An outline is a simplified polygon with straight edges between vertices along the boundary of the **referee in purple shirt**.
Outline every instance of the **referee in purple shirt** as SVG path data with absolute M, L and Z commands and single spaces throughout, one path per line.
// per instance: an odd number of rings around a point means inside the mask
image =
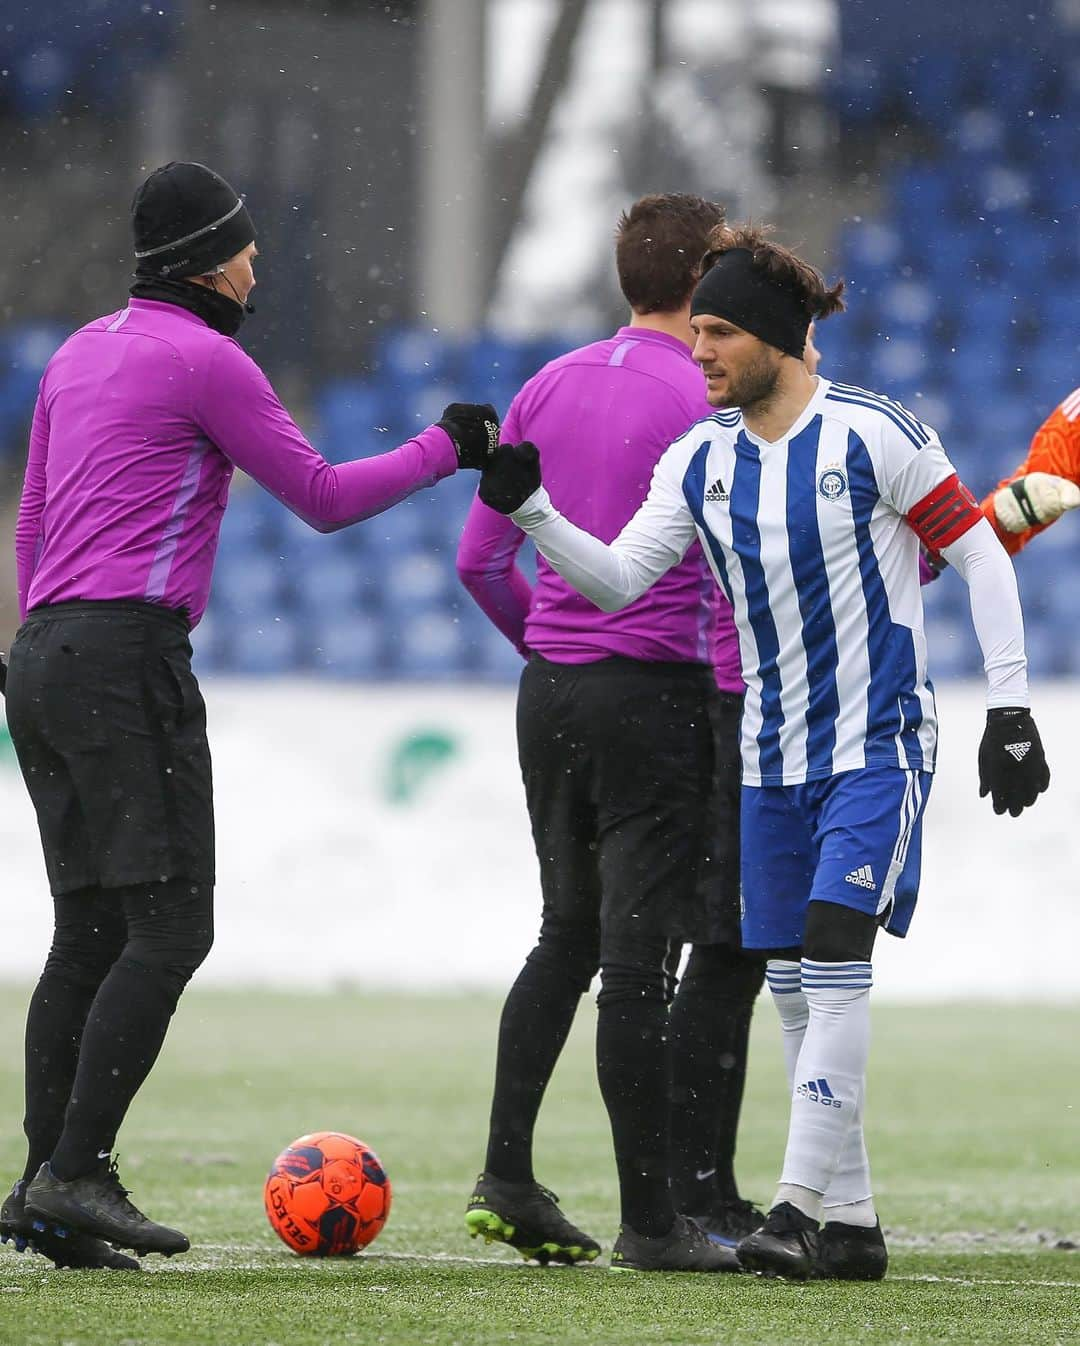
M 607 615 L 576 593 L 539 557 L 534 589 L 514 564 L 524 536 L 511 520 L 476 501 L 457 553 L 460 577 L 481 608 L 525 657 L 517 713 L 519 755 L 540 869 L 543 907 L 540 935 L 503 1007 L 486 1161 L 465 1216 L 471 1232 L 511 1243 L 527 1257 L 573 1261 L 595 1258 L 599 1244 L 570 1223 L 532 1172 L 532 1136 L 540 1103 L 581 996 L 599 968 L 597 1068 L 611 1124 L 620 1184 L 622 1229 L 612 1254 L 612 1267 L 710 1271 L 736 1269 L 731 1245 L 764 1218 L 738 1195 L 732 1165 L 752 1005 L 763 981 L 763 961 L 740 952 L 738 893 L 738 728 L 743 689 L 733 620 L 696 545 L 641 601 Z M 539 445 L 547 487 L 565 515 L 604 540 L 613 539 L 646 497 L 654 465 L 669 444 L 710 411 L 700 371 L 690 357 L 689 301 L 710 231 L 724 216 L 719 206 L 696 197 L 668 195 L 642 198 L 620 221 L 615 250 L 620 282 L 633 316 L 613 337 L 571 352 L 546 366 L 515 397 L 502 430 L 505 443 L 529 440 Z M 675 973 L 683 941 L 695 944 L 670 1015 Z M 669 1081 L 673 1099 L 669 1177 Z
M 110 1245 L 170 1255 L 190 1246 L 184 1234 L 149 1221 L 128 1199 L 110 1155 L 121 1121 L 156 1059 L 180 994 L 212 946 L 215 830 L 205 708 L 191 665 L 190 630 L 203 614 L 232 473 L 239 466 L 318 531 L 329 532 L 369 517 L 463 467 L 479 468 L 499 440 L 494 408 L 453 403 L 438 423 L 389 453 L 332 467 L 303 437 L 257 366 L 233 339 L 251 305 L 255 232 L 243 201 L 224 179 L 198 163 L 171 163 L 149 175 L 132 206 L 137 271 L 128 306 L 88 324 L 67 340 L 45 369 L 35 409 L 16 539 L 21 626 L 12 648 L 6 691 L 8 726 L 37 816 L 55 911 L 55 938 L 29 1009 L 26 1031 L 26 1168 L 0 1209 L 0 1234 L 68 1266 L 138 1268 Z

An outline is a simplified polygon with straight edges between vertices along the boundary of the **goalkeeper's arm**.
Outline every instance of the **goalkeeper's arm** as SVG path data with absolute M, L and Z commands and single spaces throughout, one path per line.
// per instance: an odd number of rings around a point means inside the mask
M 1080 406 L 1080 389 L 1058 407 L 1039 428 L 1032 440 L 1026 459 L 983 500 L 981 508 L 1008 552 L 1013 555 L 1066 511 L 1080 506 L 1080 420 L 1076 417 Z
M 1001 487 L 993 494 L 993 505 L 997 522 L 1010 534 L 1020 534 L 1055 521 L 1066 511 L 1080 506 L 1080 486 L 1065 478 L 1041 472 L 1030 472 Z

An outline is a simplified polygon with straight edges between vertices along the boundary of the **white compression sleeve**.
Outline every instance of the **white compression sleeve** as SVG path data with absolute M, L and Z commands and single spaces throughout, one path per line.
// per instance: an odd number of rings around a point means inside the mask
M 943 550 L 943 555 L 968 583 L 972 618 L 983 656 L 988 685 L 987 708 L 1028 706 L 1027 663 L 1024 646 L 1023 622 L 1016 580 L 1011 561 L 987 520 L 983 518 L 958 539 Z
M 655 470 L 647 498 L 610 546 L 573 524 L 555 509 L 543 485 L 510 516 L 514 523 L 532 537 L 538 549 L 560 576 L 603 611 L 616 611 L 632 602 L 673 566 L 681 560 L 696 535 L 693 519 L 680 489 L 668 478 L 663 457 Z

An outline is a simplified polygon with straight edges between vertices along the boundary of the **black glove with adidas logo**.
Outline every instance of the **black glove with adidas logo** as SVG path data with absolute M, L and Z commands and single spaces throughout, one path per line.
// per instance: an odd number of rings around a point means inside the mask
M 452 403 L 445 408 L 440 419 L 436 424 L 448 434 L 453 441 L 457 452 L 459 467 L 480 470 L 490 461 L 499 444 L 500 424 L 497 411 L 492 404 L 474 404 Z
M 1034 804 L 1039 794 L 1047 789 L 1050 775 L 1039 733 L 1029 710 L 1025 708 L 996 708 L 988 710 L 986 726 L 979 750 L 979 764 L 980 797 L 991 796 L 995 813 L 1018 817 L 1023 809 Z

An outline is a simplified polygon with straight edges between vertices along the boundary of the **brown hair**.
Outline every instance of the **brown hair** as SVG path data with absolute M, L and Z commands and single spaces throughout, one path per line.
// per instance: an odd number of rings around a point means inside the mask
M 724 222 L 724 209 L 720 204 L 692 195 L 673 193 L 648 195 L 641 198 L 622 214 L 616 230 L 616 262 L 621 290 L 630 305 L 637 313 L 677 311 L 685 304 L 700 276 L 700 258 L 711 237 Z
M 820 272 L 790 250 L 768 239 L 772 226 L 747 224 L 730 227 L 723 222 L 710 232 L 707 250 L 701 260 L 700 275 L 707 273 L 725 253 L 741 248 L 752 253 L 754 267 L 770 279 L 786 286 L 796 293 L 802 301 L 811 320 L 825 318 L 847 308 L 842 296 L 846 283 L 841 279 L 828 287 Z

